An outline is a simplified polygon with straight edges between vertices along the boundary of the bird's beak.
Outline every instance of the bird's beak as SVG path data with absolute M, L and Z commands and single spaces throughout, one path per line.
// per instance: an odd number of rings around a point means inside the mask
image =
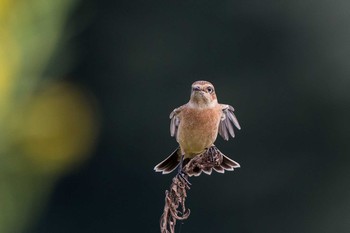
M 203 95 L 204 95 L 205 91 L 203 90 L 199 87 L 193 87 L 192 91 L 193 89 L 193 94 L 198 95 L 198 94 Z
M 195 89 L 194 92 L 196 94 L 204 95 L 205 91 L 199 89 Z

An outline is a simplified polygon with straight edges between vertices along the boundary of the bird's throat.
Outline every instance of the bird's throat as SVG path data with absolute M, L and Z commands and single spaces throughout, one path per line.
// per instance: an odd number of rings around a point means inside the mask
M 193 95 L 189 102 L 189 106 L 193 108 L 203 109 L 208 108 L 212 108 L 216 106 L 217 102 L 216 100 L 212 100 L 208 99 L 203 96 L 200 97 L 194 96 Z

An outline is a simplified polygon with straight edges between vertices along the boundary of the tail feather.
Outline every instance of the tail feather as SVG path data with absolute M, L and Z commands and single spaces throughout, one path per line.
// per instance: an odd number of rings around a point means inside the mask
M 162 174 L 166 174 L 170 173 L 174 170 L 176 169 L 176 168 L 179 164 L 180 152 L 180 148 L 178 147 L 173 153 L 164 160 L 155 166 L 154 169 L 157 172 L 162 172 Z
M 202 169 L 203 172 L 208 175 L 211 175 L 212 171 L 212 168 L 208 167 L 206 167 Z
M 213 168 L 216 172 L 220 173 L 224 173 L 225 172 L 224 168 L 220 165 L 216 166 L 213 167 Z
M 213 170 L 219 173 L 224 173 L 226 169 L 226 171 L 232 171 L 236 168 L 240 167 L 239 163 L 231 159 L 225 155 L 214 145 L 211 147 L 205 152 L 207 156 L 214 156 L 212 157 L 218 156 L 218 155 L 222 157 L 222 161 L 221 164 L 211 167 L 212 166 L 202 168 L 196 167 L 191 172 L 191 173 L 187 175 L 191 176 L 199 176 L 202 172 L 210 176 Z
M 211 155 L 214 156 L 215 154 L 218 155 L 222 156 L 222 160 L 221 164 L 213 167 L 205 167 L 202 169 L 198 167 L 195 167 L 188 176 L 199 176 L 202 172 L 208 175 L 212 174 L 212 170 L 213 170 L 219 173 L 224 173 L 226 169 L 226 171 L 232 171 L 236 168 L 240 168 L 240 164 L 226 156 L 214 145 L 208 149 L 205 153 L 210 153 L 207 155 Z M 181 156 L 181 151 L 179 146 L 172 154 L 165 159 L 154 167 L 155 172 L 162 172 L 162 174 L 168 174 L 175 170 L 176 168 L 179 164 Z M 183 163 L 183 167 L 184 166 L 191 160 L 188 158 L 186 158 Z
M 240 164 L 237 162 L 233 160 L 226 156 L 227 155 L 222 154 L 223 158 L 223 160 L 221 164 L 221 165 L 225 170 L 229 170 L 231 171 L 235 169 L 233 168 L 240 168 Z

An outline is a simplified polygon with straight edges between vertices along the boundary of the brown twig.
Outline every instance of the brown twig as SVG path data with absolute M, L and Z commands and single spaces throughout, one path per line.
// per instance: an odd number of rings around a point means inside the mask
M 182 175 L 178 175 L 173 178 L 172 183 L 170 187 L 170 191 L 167 190 L 165 193 L 165 202 L 164 211 L 160 221 L 160 227 L 162 233 L 174 233 L 175 231 L 176 220 L 184 220 L 188 218 L 190 214 L 190 210 L 185 208 L 185 200 L 187 196 L 186 191 L 190 189 L 189 185 L 185 179 L 187 179 L 180 176 Z M 183 209 L 180 212 L 179 208 Z
M 199 176 L 203 170 L 206 174 L 210 174 L 213 169 L 220 172 L 224 170 L 221 166 L 223 159 L 223 155 L 214 145 L 204 152 L 190 160 L 183 168 L 183 175 L 178 174 L 173 178 L 170 190 L 165 192 L 165 202 L 164 211 L 161 217 L 160 221 L 160 225 L 161 233 L 174 233 L 175 231 L 176 220 L 184 220 L 188 218 L 190 214 L 190 209 L 186 209 L 185 202 L 187 196 L 187 192 L 190 188 L 188 180 L 188 176 Z

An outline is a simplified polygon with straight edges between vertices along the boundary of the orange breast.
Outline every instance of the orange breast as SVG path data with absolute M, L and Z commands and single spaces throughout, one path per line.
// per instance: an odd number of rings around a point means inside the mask
M 178 135 L 177 139 L 179 143 L 181 148 L 185 154 L 185 158 L 189 157 L 191 158 L 198 154 L 202 152 L 207 148 L 211 146 L 215 141 L 217 137 L 219 124 L 222 112 L 219 108 L 198 109 L 190 108 L 185 108 L 180 114 L 180 124 L 178 130 Z

